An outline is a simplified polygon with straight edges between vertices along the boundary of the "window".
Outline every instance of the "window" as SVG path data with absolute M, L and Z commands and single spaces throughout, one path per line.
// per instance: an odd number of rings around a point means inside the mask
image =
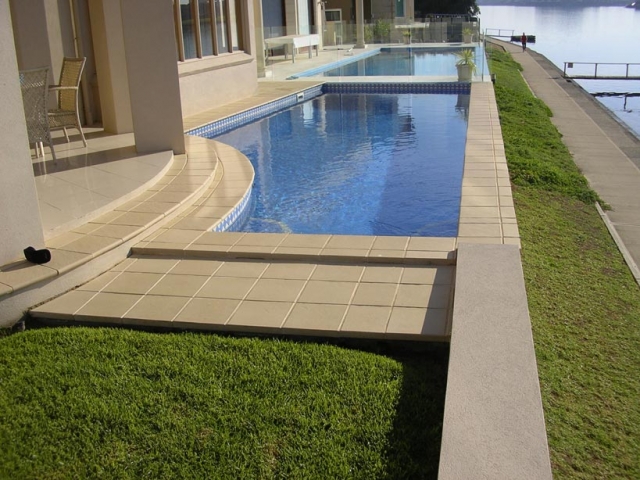
M 241 16 L 241 0 L 174 0 L 174 11 L 178 57 L 180 61 L 217 55 L 243 50 Z

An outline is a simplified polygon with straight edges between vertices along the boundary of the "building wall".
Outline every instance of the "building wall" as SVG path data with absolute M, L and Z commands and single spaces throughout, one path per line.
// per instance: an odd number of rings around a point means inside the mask
M 244 51 L 192 60 L 177 63 L 180 80 L 180 90 L 183 118 L 230 103 L 253 95 L 258 88 L 258 67 L 256 59 L 256 35 L 262 36 L 262 26 L 257 33 L 254 15 L 254 0 L 244 0 L 240 14 L 242 23 L 242 43 Z

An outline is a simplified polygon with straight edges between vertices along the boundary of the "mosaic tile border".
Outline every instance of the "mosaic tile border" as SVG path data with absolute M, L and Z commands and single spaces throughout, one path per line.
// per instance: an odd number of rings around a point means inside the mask
M 281 110 L 288 108 L 301 102 L 313 98 L 322 94 L 322 86 L 319 85 L 303 91 L 303 99 L 299 99 L 300 93 L 295 94 L 279 99 L 249 110 L 225 118 L 200 127 L 189 130 L 185 134 L 199 136 L 211 139 L 217 136 Z
M 434 83 L 430 82 L 408 83 L 384 83 L 372 82 L 350 83 L 327 83 L 323 85 L 323 93 L 366 93 L 405 94 L 409 93 L 416 94 L 428 93 L 439 94 L 470 94 L 471 86 L 471 82 L 438 82 Z
M 234 207 L 232 211 L 223 218 L 210 230 L 216 232 L 233 231 L 234 226 L 242 225 L 249 213 L 249 209 L 245 208 L 250 204 L 252 190 L 251 186 L 247 192 L 238 204 Z

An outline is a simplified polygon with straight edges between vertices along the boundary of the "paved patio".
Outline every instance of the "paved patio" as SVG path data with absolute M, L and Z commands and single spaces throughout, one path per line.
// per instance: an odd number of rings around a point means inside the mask
M 167 175 L 142 194 L 109 213 L 52 240 L 51 245 L 62 251 L 87 238 L 134 220 L 150 222 L 167 213 L 160 210 L 164 204 L 182 208 L 170 221 L 158 221 L 153 232 L 138 234 L 130 246 L 134 256 L 80 288 L 30 311 L 32 316 L 61 320 L 236 331 L 352 336 L 448 341 L 450 330 L 457 241 L 520 245 L 492 86 L 488 83 L 474 83 L 472 88 L 462 192 L 459 238 L 361 237 L 349 236 L 236 234 L 209 232 L 243 199 L 253 180 L 252 168 L 244 155 L 218 142 L 187 136 L 187 156 L 175 160 Z M 252 97 L 185 119 L 185 131 L 317 85 L 317 80 L 279 82 L 269 78 L 261 82 L 257 93 Z M 294 65 L 301 70 L 310 68 L 305 56 Z M 331 61 L 337 53 L 331 51 L 323 60 Z M 323 56 L 311 58 L 315 65 Z

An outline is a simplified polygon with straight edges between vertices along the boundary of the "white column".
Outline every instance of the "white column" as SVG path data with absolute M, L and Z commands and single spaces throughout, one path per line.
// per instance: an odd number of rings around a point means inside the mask
M 6 264 L 13 260 L 23 257 L 22 250 L 30 245 L 39 248 L 45 245 L 29 147 L 19 80 L 17 60 L 8 0 L 0 0 L 0 76 L 0 83 L 3 87 L 0 114 L 0 167 L 2 173 L 0 177 L 0 265 Z
M 112 0 L 89 0 L 88 4 L 90 15 L 92 36 L 100 98 L 103 128 L 106 132 L 118 134 L 132 132 L 133 128 L 123 34 L 122 17 L 120 3 Z
M 357 39 L 354 48 L 365 48 L 366 46 L 364 42 L 364 13 L 363 0 L 356 0 L 356 27 Z
M 121 0 L 123 32 L 131 103 L 131 107 L 136 147 L 139 152 L 149 152 L 165 150 L 172 150 L 178 154 L 184 153 L 185 149 L 177 58 L 174 29 L 173 8 L 171 0 Z

